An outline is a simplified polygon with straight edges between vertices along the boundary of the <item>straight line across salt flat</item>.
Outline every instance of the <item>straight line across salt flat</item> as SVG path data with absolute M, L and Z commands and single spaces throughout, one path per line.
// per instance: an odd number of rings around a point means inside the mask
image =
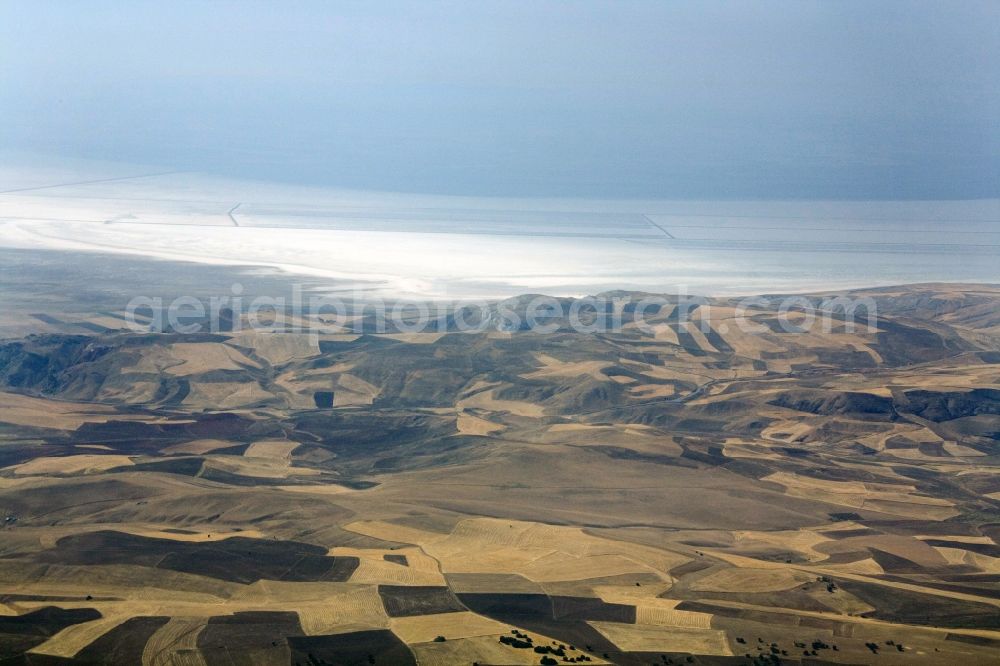
M 64 187 L 112 182 L 131 180 L 183 173 L 179 171 L 165 171 L 153 173 L 109 178 L 80 181 L 61 183 L 0 191 L 0 195 Z

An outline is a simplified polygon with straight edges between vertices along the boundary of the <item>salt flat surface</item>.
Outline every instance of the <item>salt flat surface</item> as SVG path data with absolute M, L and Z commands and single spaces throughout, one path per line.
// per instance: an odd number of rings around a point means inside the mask
M 528 292 L 575 296 L 615 289 L 723 294 L 797 291 L 935 281 L 1000 282 L 1000 200 L 901 202 L 727 202 L 476 198 L 367 192 L 232 180 L 190 173 L 157 173 L 149 169 L 103 165 L 94 171 L 78 164 L 64 170 L 0 167 L 0 243 L 1 247 L 105 252 L 217 264 L 267 266 L 294 274 L 370 282 L 386 295 L 425 298 L 493 298 Z

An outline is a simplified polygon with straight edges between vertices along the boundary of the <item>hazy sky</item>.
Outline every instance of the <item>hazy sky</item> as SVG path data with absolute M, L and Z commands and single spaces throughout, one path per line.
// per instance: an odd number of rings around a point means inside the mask
M 1000 196 L 1000 6 L 999 2 L 567 2 L 563 3 L 173 2 L 0 2 L 0 148 L 157 164 L 234 175 L 380 189 L 471 194 L 700 198 L 954 198 Z

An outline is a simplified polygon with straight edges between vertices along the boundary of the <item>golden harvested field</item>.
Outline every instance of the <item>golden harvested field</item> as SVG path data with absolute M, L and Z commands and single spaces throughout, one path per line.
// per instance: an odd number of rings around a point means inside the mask
M 69 658 L 73 657 L 84 648 L 103 635 L 126 620 L 130 616 L 124 612 L 114 614 L 110 613 L 99 619 L 89 622 L 68 627 L 32 649 L 30 653 Z
M 27 426 L 43 423 L 52 428 L 67 430 L 75 430 L 85 423 L 98 423 L 107 421 L 115 411 L 111 408 L 99 405 L 79 405 L 35 398 L 8 392 L 0 392 L 0 422 L 16 425 Z
M 533 403 L 522 401 L 498 399 L 494 396 L 495 391 L 486 389 L 460 400 L 456 404 L 456 409 L 465 410 L 472 408 L 480 409 L 489 412 L 507 412 L 518 416 L 529 417 L 541 417 L 544 409 L 539 405 Z
M 84 454 L 61 457 L 40 457 L 10 468 L 16 475 L 68 475 L 80 473 L 86 474 L 99 472 L 114 468 L 134 465 L 130 457 L 122 455 L 108 455 Z
M 179 364 L 165 368 L 166 372 L 173 375 L 187 376 L 199 374 L 209 370 L 238 370 L 244 367 L 260 368 L 259 364 L 253 361 L 237 350 L 227 345 L 214 343 L 179 343 L 167 346 L 166 350 L 173 358 L 179 360 Z
M 244 451 L 244 456 L 250 458 L 258 458 L 271 459 L 281 461 L 290 461 L 292 452 L 299 446 L 298 442 L 283 440 L 261 440 L 253 443 Z
M 493 636 L 508 633 L 509 629 L 507 625 L 470 612 L 448 613 L 397 618 L 390 620 L 390 628 L 407 644 L 431 642 L 438 636 L 443 636 L 449 640 L 482 636 Z
M 283 333 L 264 333 L 247 330 L 238 333 L 230 337 L 231 344 L 244 349 L 251 350 L 255 355 L 264 359 L 273 366 L 279 366 L 294 361 L 299 361 L 315 357 L 320 355 L 318 340 L 307 334 Z
M 197 651 L 197 638 L 206 625 L 205 618 L 196 618 L 175 617 L 157 630 L 149 639 L 142 654 L 142 666 L 169 666 L 177 663 L 183 658 L 180 653 L 185 652 L 193 652 L 195 658 L 204 663 L 204 659 Z
M 461 433 L 465 434 L 487 436 L 496 432 L 500 432 L 504 430 L 504 426 L 473 415 L 465 412 L 458 413 L 456 426 Z
M 727 643 L 725 632 L 717 630 L 686 627 L 612 623 L 595 621 L 590 624 L 610 640 L 624 650 L 638 652 L 676 652 L 709 655 L 729 656 L 733 654 Z

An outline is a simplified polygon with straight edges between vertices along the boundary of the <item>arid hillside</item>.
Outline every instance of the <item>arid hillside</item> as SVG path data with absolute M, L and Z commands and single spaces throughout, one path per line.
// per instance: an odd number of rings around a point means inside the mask
M 991 664 L 1000 647 L 1000 287 L 920 285 L 804 297 L 791 309 L 715 298 L 685 305 L 669 299 L 638 314 L 644 294 L 619 294 L 621 326 L 581 331 L 560 315 L 547 333 L 504 324 L 524 318 L 525 296 L 475 312 L 450 312 L 439 331 L 381 332 L 365 317 L 321 334 L 230 329 L 214 333 L 142 333 L 125 330 L 123 312 L 34 313 L 44 332 L 0 341 L 0 664 L 322 664 L 753 663 Z M 874 310 L 851 324 L 840 311 L 826 316 L 822 304 L 840 295 L 866 301 Z M 483 325 L 476 333 L 457 330 L 470 315 Z

